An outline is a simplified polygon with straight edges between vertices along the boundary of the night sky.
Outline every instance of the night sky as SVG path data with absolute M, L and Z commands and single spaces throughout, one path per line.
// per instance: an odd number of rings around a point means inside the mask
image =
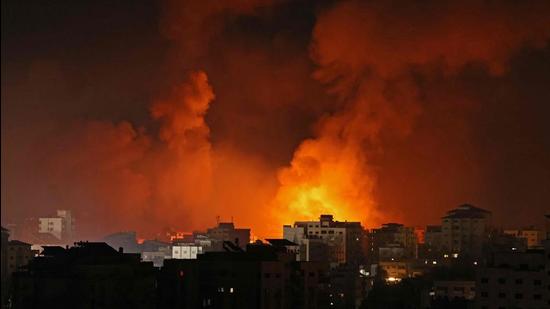
M 227 221 L 232 217 L 238 225 L 251 227 L 256 235 L 265 236 L 280 232 L 280 225 L 301 219 L 314 219 L 321 213 L 334 213 L 337 220 L 361 220 L 367 228 L 394 221 L 412 225 L 436 224 L 446 210 L 466 202 L 492 211 L 498 226 L 538 225 L 550 208 L 550 3 L 546 1 L 468 1 L 456 3 L 392 1 L 238 1 L 2 1 L 2 224 L 51 213 L 56 209 L 72 209 L 77 216 L 79 233 L 90 238 L 121 230 L 135 230 L 149 236 L 166 227 L 191 231 L 213 225 L 218 215 Z

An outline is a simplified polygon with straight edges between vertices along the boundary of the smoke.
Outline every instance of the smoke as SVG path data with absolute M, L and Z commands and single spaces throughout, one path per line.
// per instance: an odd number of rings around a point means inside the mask
M 446 3 L 430 1 L 419 3 L 400 1 L 380 2 L 349 1 L 338 3 L 319 15 L 313 34 L 312 57 L 319 66 L 313 76 L 344 102 L 343 109 L 320 120 L 314 138 L 306 140 L 299 146 L 289 167 L 282 169 L 279 175 L 281 186 L 277 193 L 278 213 L 283 213 L 286 220 L 293 218 L 312 218 L 321 213 L 333 213 L 342 218 L 361 220 L 368 225 L 380 223 L 389 212 L 383 214 L 378 211 L 374 196 L 379 166 L 375 165 L 385 150 L 383 137 L 393 133 L 406 138 L 414 129 L 416 120 L 425 108 L 426 94 L 420 86 L 420 79 L 429 79 L 435 76 L 452 79 L 468 64 L 482 63 L 491 74 L 498 75 L 505 73 L 510 57 L 519 49 L 526 46 L 543 47 L 550 34 L 550 24 L 547 19 L 550 6 L 543 2 L 510 3 L 476 2 Z M 454 99 L 441 98 L 450 101 Z
M 495 185 L 500 182 L 525 183 L 523 191 L 542 210 L 549 196 L 529 194 L 544 187 L 550 178 L 536 167 L 548 164 L 545 158 L 526 160 L 525 148 L 539 154 L 548 149 L 536 134 L 546 127 L 527 128 L 532 115 L 522 107 L 523 101 L 539 118 L 547 110 L 542 82 L 550 79 L 538 65 L 548 58 L 549 4 L 542 1 L 470 1 L 457 3 L 390 1 L 331 1 L 167 1 L 160 12 L 160 34 L 140 48 L 140 35 L 111 58 L 107 53 L 81 66 L 79 53 L 64 61 L 69 45 L 60 47 L 58 62 L 65 65 L 40 68 L 24 82 L 3 77 L 3 113 L 2 146 L 3 218 L 9 203 L 9 214 L 41 215 L 60 207 L 75 210 L 81 237 L 101 236 L 119 230 L 135 230 L 146 238 L 167 227 L 189 231 L 213 225 L 217 216 L 251 228 L 259 236 L 280 234 L 280 225 L 330 212 L 339 220 L 360 220 L 368 227 L 390 219 L 410 224 L 434 222 L 443 211 L 467 200 L 489 209 L 502 207 L 501 191 L 516 192 L 514 185 Z M 516 155 L 504 157 L 509 141 L 523 139 L 523 131 L 533 138 L 514 147 Z M 547 51 L 524 70 L 525 50 Z M 120 46 L 121 38 L 115 37 L 113 46 Z M 493 123 L 496 129 L 488 130 L 486 123 Z M 510 162 L 516 166 L 505 174 Z M 531 90 L 541 96 L 532 99 Z

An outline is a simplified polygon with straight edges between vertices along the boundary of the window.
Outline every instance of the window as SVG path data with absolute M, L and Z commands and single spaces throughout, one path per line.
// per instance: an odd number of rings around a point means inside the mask
M 515 282 L 517 284 L 523 284 L 523 279 L 516 279 Z
M 535 299 L 540 300 L 541 298 L 541 294 L 534 294 L 533 297 Z
M 498 297 L 501 298 L 505 298 L 506 297 L 506 293 L 500 292 L 499 294 L 498 292 Z
M 481 292 L 481 297 L 485 297 L 484 298 L 488 297 L 488 292 Z
M 541 285 L 541 280 L 536 279 L 536 280 L 533 281 L 534 285 L 539 286 Z
M 504 278 L 499 278 L 498 281 L 499 284 L 505 284 L 506 283 L 506 279 Z
M 516 293 L 515 296 L 516 299 L 522 299 L 523 298 L 523 294 L 519 293 Z

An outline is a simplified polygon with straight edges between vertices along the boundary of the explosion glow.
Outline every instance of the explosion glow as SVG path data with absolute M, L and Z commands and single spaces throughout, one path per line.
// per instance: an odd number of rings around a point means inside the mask
M 175 1 L 164 1 L 156 11 L 147 6 L 127 20 L 115 14 L 103 26 L 90 16 L 72 27 L 51 25 L 48 17 L 34 30 L 59 33 L 59 44 L 43 55 L 32 34 L 20 39 L 7 33 L 2 82 L 2 217 L 25 218 L 63 208 L 72 209 L 85 237 L 135 229 L 140 237 L 149 238 L 163 229 L 195 231 L 214 225 L 216 216 L 250 228 L 258 238 L 281 235 L 281 226 L 331 213 L 338 220 L 361 221 L 366 228 L 389 221 L 415 225 L 439 220 L 438 214 L 466 200 L 490 209 L 501 207 L 511 210 L 529 204 L 518 216 L 534 217 L 550 203 L 547 144 L 548 58 L 550 32 L 549 1 L 471 1 L 451 3 L 444 1 L 413 2 L 407 1 Z M 91 52 L 88 43 L 75 47 L 93 31 L 100 33 Z M 26 22 L 19 26 L 24 30 L 32 24 Z

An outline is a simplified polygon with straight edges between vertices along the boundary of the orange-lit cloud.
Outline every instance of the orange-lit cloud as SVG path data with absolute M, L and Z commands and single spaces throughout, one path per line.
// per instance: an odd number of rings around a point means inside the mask
M 414 3 L 404 1 L 380 2 L 347 1 L 339 3 L 320 14 L 313 33 L 312 56 L 319 67 L 313 75 L 344 102 L 343 109 L 320 120 L 314 138 L 306 140 L 299 146 L 289 167 L 283 168 L 278 176 L 281 186 L 277 195 L 277 211 L 288 222 L 293 218 L 312 219 L 323 213 L 333 213 L 342 218 L 360 220 L 368 226 L 387 220 L 377 207 L 374 195 L 378 168 L 370 157 L 378 151 L 384 152 L 381 133 L 393 132 L 406 137 L 414 128 L 415 119 L 422 113 L 423 102 L 414 75 L 427 76 L 442 71 L 446 74 L 456 74 L 467 64 L 479 62 L 486 65 L 493 74 L 503 74 L 511 55 L 520 48 L 528 45 L 542 47 L 550 35 L 550 24 L 545 13 L 550 11 L 547 2 L 512 3 L 505 5 L 476 2 L 450 4 L 436 2 Z
M 11 124 L 3 128 L 3 166 L 11 171 L 3 176 L 3 189 L 10 212 L 20 211 L 20 216 L 42 215 L 57 208 L 74 209 L 82 235 L 100 236 L 119 230 L 137 230 L 141 237 L 150 237 L 166 227 L 188 231 L 214 225 L 217 216 L 251 228 L 259 237 L 280 235 L 282 225 L 332 212 L 337 220 L 360 220 L 368 227 L 387 221 L 433 223 L 442 212 L 458 203 L 484 201 L 488 209 L 509 198 L 482 198 L 512 191 L 490 188 L 494 182 L 515 180 L 515 175 L 533 176 L 529 186 L 545 184 L 544 161 L 525 149 L 541 154 L 546 141 L 538 138 L 519 144 L 528 121 L 501 116 L 527 113 L 522 103 L 543 101 L 544 69 L 533 70 L 547 58 L 550 8 L 546 1 L 459 2 L 361 1 L 240 1 L 169 1 L 163 4 L 158 37 L 140 56 L 132 44 L 107 62 L 102 57 L 83 64 L 79 55 L 65 66 L 48 65 L 30 68 L 24 84 L 15 80 L 2 95 Z M 142 73 L 143 66 L 156 66 L 147 50 L 166 48 L 166 66 L 157 74 Z M 510 64 L 525 50 L 542 52 L 522 75 L 522 66 Z M 488 170 L 495 158 L 506 158 L 509 142 L 517 156 Z M 526 189 L 524 195 L 542 208 L 545 196 Z M 487 177 L 495 171 L 514 171 L 504 177 Z M 124 104 L 116 103 L 120 96 L 128 97 Z M 132 75 L 144 74 L 138 84 Z M 538 132 L 545 131 L 536 126 L 528 132 Z M 127 65 L 119 60 L 136 58 Z

